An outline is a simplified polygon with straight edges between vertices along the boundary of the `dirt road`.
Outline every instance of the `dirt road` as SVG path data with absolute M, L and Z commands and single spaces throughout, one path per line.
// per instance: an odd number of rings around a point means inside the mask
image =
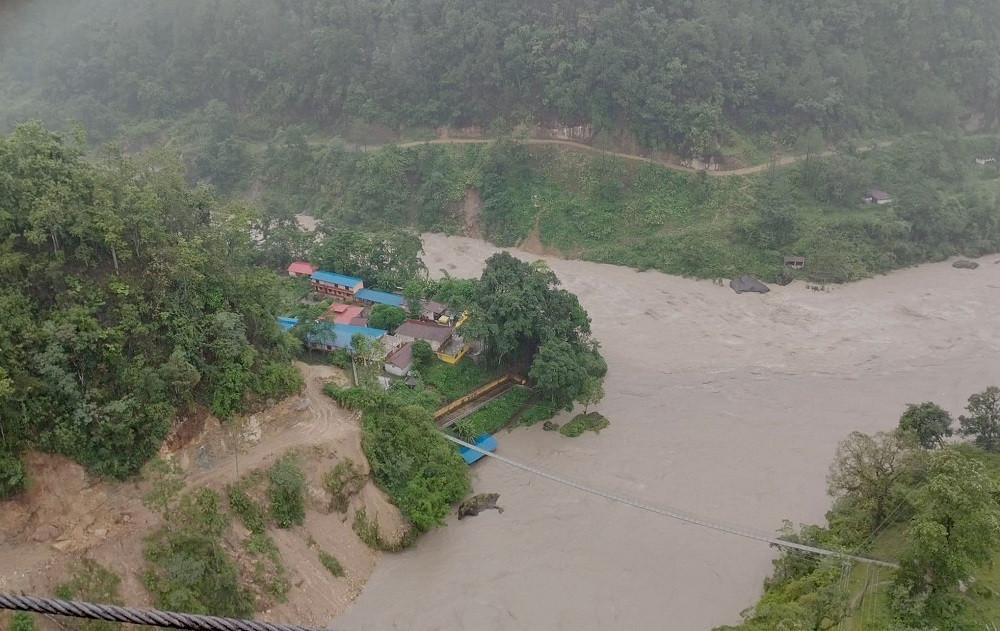
M 537 427 L 498 435 L 498 453 L 653 504 L 669 506 L 772 533 L 786 517 L 796 523 L 821 521 L 828 507 L 824 478 L 837 443 L 853 430 L 872 432 L 893 427 L 906 403 L 932 400 L 959 414 L 968 396 L 1000 381 L 1000 266 L 986 256 L 978 270 L 958 270 L 945 263 L 926 265 L 822 292 L 796 283 L 764 295 L 735 295 L 728 287 L 608 265 L 550 258 L 546 261 L 589 312 L 609 366 L 605 400 L 596 408 L 611 420 L 610 428 L 572 440 Z M 654 629 L 701 631 L 738 621 L 739 611 L 755 602 L 774 553 L 766 545 L 653 516 L 523 474 L 500 463 L 483 461 L 475 466 L 475 492 L 500 492 L 504 514 L 488 513 L 429 533 L 412 550 L 386 557 L 355 604 L 334 625 L 347 629 Z M 426 266 L 460 277 L 477 274 L 495 248 L 474 239 L 425 235 Z
M 656 164 L 675 171 L 686 173 L 697 173 L 702 172 L 714 177 L 753 175 L 762 172 L 773 166 L 789 165 L 806 159 L 805 155 L 792 155 L 782 156 L 771 162 L 742 168 L 713 170 L 701 169 L 681 164 L 675 161 L 639 154 L 625 153 L 602 149 L 580 142 L 564 140 L 539 138 L 517 139 L 518 143 L 529 145 L 556 146 L 568 148 L 635 161 Z M 391 145 L 402 148 L 431 145 L 487 144 L 493 140 L 480 138 L 438 138 L 427 140 L 377 144 L 344 144 L 353 149 L 365 152 L 373 152 Z M 307 141 L 311 145 L 322 145 L 331 142 L 330 138 L 315 138 Z M 811 157 L 827 157 L 836 155 L 837 151 L 824 151 Z M 876 147 L 881 148 L 891 146 L 893 141 L 876 142 Z M 261 153 L 267 145 L 259 144 L 252 147 L 255 152 Z M 859 153 L 871 150 L 870 146 L 858 147 Z

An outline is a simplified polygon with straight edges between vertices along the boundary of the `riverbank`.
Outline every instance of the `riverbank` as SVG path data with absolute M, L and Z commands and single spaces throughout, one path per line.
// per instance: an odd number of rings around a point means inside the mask
M 570 440 L 537 427 L 502 435 L 500 453 L 637 498 L 764 530 L 775 531 L 785 517 L 796 522 L 820 520 L 828 506 L 824 478 L 836 444 L 852 430 L 875 431 L 893 427 L 906 402 L 933 400 L 959 412 L 967 395 L 999 381 L 1000 269 L 995 256 L 981 258 L 979 270 L 958 270 L 945 263 L 925 265 L 818 293 L 797 282 L 762 296 L 737 294 L 711 283 L 587 262 L 545 259 L 571 292 L 579 294 L 610 367 L 600 411 L 615 421 L 609 429 Z M 407 552 L 385 557 L 357 602 L 334 624 L 342 628 L 373 629 L 405 624 L 408 628 L 656 628 L 703 630 L 737 620 L 739 611 L 756 601 L 773 552 L 762 544 L 659 518 L 533 478 L 492 461 L 476 466 L 475 492 L 500 492 L 503 515 L 491 512 L 428 534 Z M 496 248 L 472 239 L 425 234 L 425 261 L 434 275 L 472 276 Z

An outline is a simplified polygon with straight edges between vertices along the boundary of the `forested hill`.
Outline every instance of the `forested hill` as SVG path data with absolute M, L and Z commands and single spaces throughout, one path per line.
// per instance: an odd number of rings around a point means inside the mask
M 280 331 L 274 319 L 280 303 L 276 275 L 252 264 L 248 211 L 241 206 L 220 204 L 206 189 L 188 189 L 182 164 L 166 156 L 128 159 L 113 155 L 97 165 L 82 159 L 84 138 L 64 139 L 33 123 L 0 140 L 0 432 L 0 498 L 18 490 L 26 480 L 17 455 L 29 446 L 68 455 L 99 474 L 123 478 L 135 473 L 160 446 L 175 413 L 199 402 L 223 418 L 256 400 L 282 396 L 298 388 L 302 379 L 289 362 L 295 343 Z
M 347 0 L 49 0 L 22 3 L 1 19 L 17 26 L 4 33 L 0 78 L 0 127 L 35 115 L 57 125 L 71 117 L 82 121 L 90 133 L 106 140 L 137 120 L 177 119 L 218 98 L 264 135 L 276 118 L 334 126 L 347 119 L 381 123 L 399 131 L 402 127 L 525 122 L 593 123 L 599 131 L 629 130 L 642 144 L 705 157 L 743 138 L 773 132 L 790 144 L 799 131 L 817 126 L 828 138 L 851 131 L 953 125 L 962 114 L 983 112 L 991 125 L 1000 110 L 1000 4 L 994 0 L 682 0 L 583 0 L 559 3 L 541 0 L 417 0 L 374 2 Z

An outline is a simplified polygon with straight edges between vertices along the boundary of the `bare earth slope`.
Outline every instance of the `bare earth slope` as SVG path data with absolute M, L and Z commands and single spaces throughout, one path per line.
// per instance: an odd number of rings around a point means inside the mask
M 365 474 L 368 468 L 361 447 L 357 413 L 342 409 L 320 391 L 325 381 L 346 379 L 338 368 L 297 364 L 306 382 L 303 392 L 256 414 L 223 426 L 209 416 L 193 441 L 172 455 L 183 466 L 188 489 L 212 487 L 224 494 L 224 487 L 252 469 L 266 468 L 287 449 L 301 452 L 309 493 L 305 525 L 288 530 L 267 529 L 279 548 L 292 587 L 285 603 L 258 603 L 260 619 L 308 625 L 321 624 L 344 609 L 363 587 L 382 554 L 367 547 L 351 529 L 354 510 L 361 507 L 378 520 L 381 532 L 391 540 L 403 534 L 405 521 L 383 493 L 369 482 L 353 500 L 346 515 L 327 511 L 328 498 L 322 488 L 322 475 L 344 458 L 351 458 Z M 68 566 L 81 557 L 91 557 L 122 576 L 122 601 L 133 606 L 152 605 L 141 583 L 143 539 L 161 524 L 159 515 L 150 511 L 140 501 L 148 486 L 143 482 L 111 483 L 88 477 L 80 466 L 61 457 L 34 453 L 27 458 L 32 481 L 27 492 L 17 499 L 0 503 L 0 590 L 51 595 L 55 586 L 68 578 Z M 225 537 L 242 570 L 251 565 L 239 541 L 250 533 L 236 523 Z M 319 550 L 332 554 L 344 565 L 346 576 L 336 579 L 319 563 Z
M 819 293 L 798 284 L 773 288 L 769 295 L 735 295 L 728 287 L 602 264 L 548 259 L 551 267 L 588 310 L 609 366 L 605 401 L 597 407 L 613 424 L 601 433 L 571 440 L 537 427 L 499 435 L 499 453 L 652 503 L 672 506 L 722 520 L 773 532 L 785 518 L 800 522 L 821 520 L 828 506 L 824 478 L 836 444 L 852 430 L 873 431 L 891 428 L 906 403 L 933 399 L 957 414 L 968 395 L 1000 381 L 1000 266 L 987 256 L 977 271 L 958 270 L 945 263 L 927 265 Z M 499 492 L 503 515 L 490 511 L 428 534 L 411 550 L 384 558 L 362 595 L 333 626 L 345 629 L 641 629 L 702 630 L 738 620 L 738 611 L 754 603 L 773 552 L 763 544 L 654 516 L 530 476 L 490 460 L 476 464 L 476 492 Z M 426 266 L 458 276 L 476 275 L 495 248 L 474 239 L 425 235 Z

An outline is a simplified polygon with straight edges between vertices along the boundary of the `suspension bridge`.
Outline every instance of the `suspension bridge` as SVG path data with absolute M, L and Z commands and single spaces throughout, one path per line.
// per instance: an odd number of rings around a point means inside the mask
M 670 507 L 659 507 L 638 501 L 620 494 L 594 488 L 575 480 L 570 479 L 480 448 L 444 432 L 445 438 L 456 444 L 480 453 L 508 465 L 572 488 L 658 515 L 707 528 L 762 542 L 785 549 L 793 549 L 812 554 L 837 557 L 847 561 L 852 561 L 882 567 L 897 568 L 898 564 L 892 562 L 836 551 L 777 538 L 768 533 L 737 525 L 717 521 Z

